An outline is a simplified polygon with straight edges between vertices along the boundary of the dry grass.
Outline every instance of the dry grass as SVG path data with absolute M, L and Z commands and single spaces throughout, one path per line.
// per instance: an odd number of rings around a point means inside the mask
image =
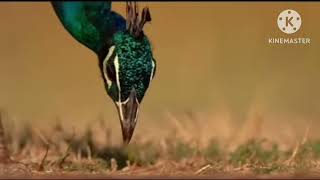
M 294 131 L 284 136 L 285 129 L 276 132 L 277 128 L 283 128 L 284 124 L 273 124 L 272 134 L 266 127 L 271 127 L 271 118 L 269 125 L 265 119 L 269 118 L 253 109 L 248 115 L 247 121 L 240 127 L 232 121 L 228 113 L 223 111 L 214 114 L 186 113 L 180 116 L 167 112 L 168 130 L 159 129 L 153 133 L 160 131 L 158 136 L 149 136 L 144 132 L 137 132 L 132 143 L 128 147 L 115 143 L 113 135 L 111 129 L 104 124 L 104 120 L 94 122 L 84 130 L 78 132 L 76 128 L 67 128 L 59 121 L 53 126 L 42 128 L 28 124 L 17 126 L 6 126 L 5 137 L 11 157 L 14 161 L 22 163 L 28 167 L 34 176 L 84 175 L 91 176 L 128 176 L 132 175 L 139 176 L 205 176 L 228 177 L 251 176 L 268 177 L 288 175 L 293 176 L 318 176 L 320 165 L 320 141 L 310 136 L 312 129 L 311 123 L 306 123 L 302 134 Z M 288 123 L 287 129 L 291 129 Z

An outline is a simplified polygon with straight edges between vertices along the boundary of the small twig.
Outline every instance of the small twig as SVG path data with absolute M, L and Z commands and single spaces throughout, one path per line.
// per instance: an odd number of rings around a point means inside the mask
M 312 122 L 311 120 L 310 122 L 309 122 L 307 127 L 303 138 L 301 144 L 304 145 L 307 141 L 309 135 L 310 129 Z
M 311 122 L 309 122 L 307 127 L 306 128 L 304 135 L 301 141 L 299 143 L 299 141 L 297 142 L 293 152 L 289 159 L 285 161 L 285 164 L 290 165 L 293 161 L 298 153 L 299 150 L 301 146 L 303 146 L 307 141 L 310 130 L 310 128 Z
M 201 168 L 197 171 L 196 170 L 195 174 L 199 174 L 212 167 L 211 164 L 209 164 Z
M 39 166 L 38 171 L 44 171 L 44 164 L 48 154 L 49 149 L 49 145 L 47 143 L 46 147 L 46 151 Z
M 39 165 L 38 171 L 44 171 L 44 164 L 48 154 L 49 148 L 49 142 L 46 137 L 42 134 L 40 130 L 37 129 L 33 130 L 37 133 L 41 140 L 46 146 L 46 151 L 42 159 L 40 164 Z
M 75 135 L 75 130 L 73 126 L 73 132 L 69 142 L 68 141 L 68 146 L 65 153 L 61 159 L 57 164 L 60 169 L 61 169 L 63 164 L 67 158 L 68 156 L 69 158 L 70 153 L 71 152 L 69 152 L 71 148 L 71 144 L 72 140 L 73 139 Z
M 62 168 L 62 166 L 65 161 L 70 154 L 69 151 L 71 147 L 71 143 L 69 143 L 69 144 L 66 151 L 64 155 L 58 163 L 58 167 L 61 168 Z
M 289 159 L 285 161 L 286 166 L 287 165 L 290 165 L 293 161 L 296 156 L 296 155 L 298 152 L 300 146 L 300 142 L 298 141 L 296 144 L 296 145 L 292 154 Z

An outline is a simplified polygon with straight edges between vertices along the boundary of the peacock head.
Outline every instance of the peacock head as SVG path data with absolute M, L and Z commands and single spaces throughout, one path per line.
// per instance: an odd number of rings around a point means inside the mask
M 137 121 L 139 107 L 148 88 L 154 76 L 156 68 L 156 63 L 152 53 L 152 49 L 149 41 L 142 29 L 145 23 L 151 20 L 150 14 L 148 8 L 143 8 L 141 19 L 138 19 L 137 9 L 136 5 L 127 4 L 127 27 L 125 31 L 119 31 L 114 34 L 112 40 L 111 45 L 106 56 L 103 61 L 103 71 L 105 82 L 105 86 L 108 94 L 115 103 L 118 111 L 122 130 L 123 139 L 125 143 L 129 143 L 133 134 Z

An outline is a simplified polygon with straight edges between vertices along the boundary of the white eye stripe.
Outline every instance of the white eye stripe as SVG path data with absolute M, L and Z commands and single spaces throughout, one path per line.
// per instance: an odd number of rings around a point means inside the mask
M 119 78 L 119 59 L 117 55 L 115 55 L 114 63 L 116 79 L 116 84 L 118 88 L 118 96 L 119 98 L 117 102 L 116 100 L 116 103 L 118 107 L 120 112 L 121 120 L 123 120 L 123 117 L 121 103 L 121 90 Z M 103 69 L 104 77 L 106 80 L 108 86 L 108 90 L 111 87 L 112 83 L 112 82 L 109 78 L 107 74 L 107 63 L 110 59 L 114 52 L 115 48 L 115 46 L 111 46 L 107 55 L 103 62 Z
M 115 46 L 111 46 L 109 49 L 109 51 L 106 57 L 103 62 L 103 73 L 107 83 L 108 87 L 108 89 L 111 87 L 112 83 L 112 81 L 108 78 L 106 70 L 108 60 L 109 60 L 113 53 L 115 49 Z
M 152 69 L 150 77 L 149 84 L 149 86 L 153 78 L 154 74 L 155 64 L 154 60 L 152 60 Z
M 111 57 L 115 49 L 115 46 L 114 45 L 110 47 L 109 50 L 109 51 L 106 57 L 107 60 Z
M 114 63 L 116 75 L 116 82 L 118 89 L 118 102 L 116 102 L 117 105 L 119 109 L 119 112 L 121 121 L 123 121 L 123 115 L 121 99 L 121 90 L 119 76 L 119 59 L 117 55 L 116 55 Z
M 121 102 L 121 96 L 120 98 L 121 92 L 120 94 L 121 90 L 120 84 L 119 69 L 119 59 L 117 54 L 115 57 L 114 63 L 116 76 L 116 81 L 119 93 L 119 102 Z

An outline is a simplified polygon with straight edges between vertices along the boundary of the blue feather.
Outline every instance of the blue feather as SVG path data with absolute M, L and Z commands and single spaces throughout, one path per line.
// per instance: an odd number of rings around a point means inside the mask
M 61 22 L 67 31 L 78 41 L 87 47 L 95 52 L 99 55 L 104 49 L 108 49 L 112 38 L 113 34 L 119 31 L 124 31 L 126 28 L 126 20 L 120 15 L 115 12 L 111 11 L 111 2 L 101 1 L 96 2 L 80 1 L 71 2 L 57 1 L 53 1 L 52 4 L 55 11 Z

